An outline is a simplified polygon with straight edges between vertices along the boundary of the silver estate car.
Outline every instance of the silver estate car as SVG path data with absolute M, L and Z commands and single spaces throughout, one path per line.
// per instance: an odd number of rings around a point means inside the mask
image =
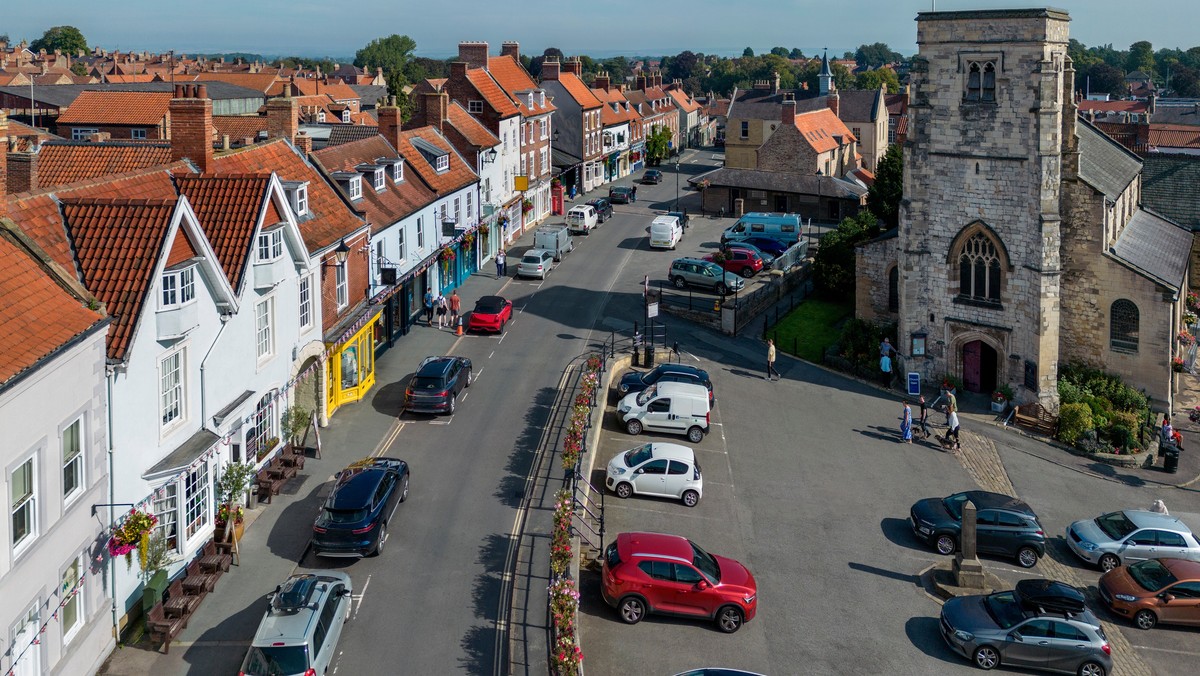
M 1200 561 L 1200 544 L 1188 526 L 1174 516 L 1142 510 L 1124 510 L 1103 515 L 1093 519 L 1076 521 L 1066 529 L 1066 541 L 1071 550 L 1081 559 L 1107 572 L 1123 564 L 1135 563 L 1142 560 L 1168 557 Z
M 345 572 L 326 570 L 293 575 L 268 596 L 269 606 L 261 621 L 239 673 L 245 676 L 305 676 L 311 674 L 326 674 L 337 651 L 337 646 L 344 624 L 350 619 L 353 588 L 350 577 Z

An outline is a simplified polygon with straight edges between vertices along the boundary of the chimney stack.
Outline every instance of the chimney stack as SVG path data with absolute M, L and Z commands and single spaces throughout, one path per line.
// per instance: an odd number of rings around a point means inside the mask
M 603 89 L 607 91 L 610 89 L 610 75 L 606 72 L 602 72 L 596 76 L 593 82 L 593 88 L 599 89 Z
M 836 89 L 834 89 L 828 94 L 827 101 L 828 107 L 834 114 L 840 118 L 840 98 Z
M 444 125 L 448 118 L 449 94 L 444 91 L 436 91 L 434 92 L 425 92 L 424 97 L 426 123 L 436 129 L 439 133 L 443 132 Z
M 645 90 L 647 87 L 647 76 L 643 73 L 639 73 L 635 78 L 634 89 L 639 90 Z
M 547 57 L 542 65 L 541 78 L 544 81 L 555 81 L 559 80 L 560 68 L 560 64 L 556 57 Z
M 488 65 L 488 42 L 459 42 L 459 56 L 458 60 L 466 63 L 468 68 L 481 68 L 487 71 Z
M 582 63 L 578 57 L 574 57 L 572 58 L 568 58 L 566 62 L 565 70 L 572 73 L 578 77 L 582 77 Z
M 291 83 L 284 85 L 282 96 L 269 99 L 266 106 L 268 134 L 268 138 L 282 138 L 293 144 L 299 128 L 299 109 L 298 102 L 292 96 Z
M 313 137 L 309 136 L 305 131 L 301 130 L 296 135 L 294 143 L 295 147 L 299 150 L 303 157 L 308 158 L 313 149 Z
M 784 124 L 795 125 L 796 112 L 796 104 L 795 100 L 785 100 L 781 107 L 781 122 Z
M 512 56 L 519 64 L 520 60 L 519 43 L 514 41 L 507 41 L 502 43 L 501 54 L 503 56 Z
M 37 169 L 38 153 L 32 152 L 10 153 L 7 158 L 7 192 L 11 194 L 30 192 L 38 189 Z
M 184 84 L 175 86 L 175 97 L 169 103 L 171 151 L 172 160 L 190 159 L 202 173 L 209 172 L 213 157 L 212 138 L 212 101 L 208 99 L 205 85 Z
M 402 126 L 402 118 L 400 109 L 396 106 L 394 97 L 383 106 L 378 107 L 376 111 L 378 121 L 379 133 L 396 148 L 400 148 L 400 138 Z

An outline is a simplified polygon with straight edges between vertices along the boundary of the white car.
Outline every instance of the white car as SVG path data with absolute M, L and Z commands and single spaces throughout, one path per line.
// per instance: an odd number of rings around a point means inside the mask
M 607 465 L 606 486 L 623 499 L 635 494 L 680 499 L 687 507 L 694 507 L 702 497 L 703 481 L 700 467 L 691 448 L 674 443 L 649 443 L 618 454 Z
M 337 646 L 344 624 L 350 619 L 353 588 L 349 575 L 341 571 L 324 570 L 293 575 L 268 596 L 269 606 L 261 621 L 239 673 L 245 676 L 305 676 L 309 674 L 325 674 L 338 651 Z
M 553 269 L 554 253 L 546 249 L 532 249 L 525 252 L 517 267 L 517 273 L 518 277 L 545 279 L 547 274 Z
M 1066 530 L 1066 541 L 1070 549 L 1081 559 L 1107 572 L 1123 564 L 1127 565 L 1143 560 L 1157 558 L 1176 558 L 1200 561 L 1200 543 L 1187 525 L 1175 516 L 1142 510 L 1124 510 L 1103 515 L 1094 519 L 1075 521 Z

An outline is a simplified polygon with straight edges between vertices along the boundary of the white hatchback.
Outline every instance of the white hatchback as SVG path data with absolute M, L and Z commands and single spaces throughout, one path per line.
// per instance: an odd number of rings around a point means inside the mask
M 680 499 L 687 507 L 694 507 L 702 497 L 703 481 L 700 467 L 691 448 L 674 443 L 650 443 L 620 453 L 609 462 L 607 468 L 606 486 L 624 500 L 634 494 Z

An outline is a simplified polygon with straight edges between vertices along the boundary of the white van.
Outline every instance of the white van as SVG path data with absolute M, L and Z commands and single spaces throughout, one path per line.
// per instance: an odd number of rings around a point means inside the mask
M 567 227 L 560 225 L 546 225 L 538 227 L 535 231 L 534 248 L 552 251 L 555 261 L 561 261 L 564 255 L 573 250 L 573 244 Z
M 639 393 L 632 393 L 623 398 L 617 408 L 617 416 L 629 434 L 638 435 L 643 429 L 685 435 L 693 443 L 700 443 L 709 429 L 709 404 L 708 391 L 705 386 L 692 383 L 660 382 Z
M 586 235 L 597 226 L 598 216 L 595 208 L 589 205 L 579 205 L 571 208 L 566 215 L 566 222 L 571 232 L 580 232 Z
M 799 241 L 800 229 L 800 220 L 798 215 L 773 213 L 751 212 L 743 215 L 735 224 L 724 231 L 721 236 L 721 243 L 739 240 L 754 236 L 768 237 L 779 240 L 789 246 Z
M 662 215 L 654 218 L 649 228 L 649 244 L 651 248 L 675 249 L 677 244 L 682 238 L 683 230 L 678 217 L 669 215 Z

